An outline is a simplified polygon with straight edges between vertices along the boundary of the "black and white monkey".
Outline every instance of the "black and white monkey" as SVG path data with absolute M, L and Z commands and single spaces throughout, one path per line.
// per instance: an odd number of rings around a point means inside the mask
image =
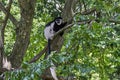
M 48 54 L 50 54 L 50 41 L 52 40 L 55 33 L 64 27 L 66 27 L 64 26 L 68 23 L 67 22 L 63 22 L 62 18 L 60 17 L 55 18 L 53 21 L 52 21 L 48 23 L 45 27 L 44 32 L 45 37 L 48 41 Z M 62 32 L 58 35 L 62 36 L 64 32 Z
M 50 42 L 53 38 L 53 37 L 57 31 L 58 31 L 64 27 L 66 27 L 64 26 L 68 23 L 67 22 L 63 22 L 62 18 L 60 17 L 58 17 L 56 18 L 52 21 L 48 23 L 45 27 L 44 32 L 45 37 L 48 41 L 48 55 L 51 53 Z M 52 61 L 50 62 L 52 66 L 51 68 L 50 66 L 50 70 L 52 75 L 54 79 L 54 80 L 58 80 L 55 70 L 55 67 Z M 62 36 L 64 32 L 62 32 L 58 35 Z

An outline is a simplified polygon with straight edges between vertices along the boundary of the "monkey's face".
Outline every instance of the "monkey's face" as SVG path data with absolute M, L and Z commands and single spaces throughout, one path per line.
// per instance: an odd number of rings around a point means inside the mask
M 56 19 L 55 21 L 57 25 L 61 25 L 62 23 L 62 19 Z

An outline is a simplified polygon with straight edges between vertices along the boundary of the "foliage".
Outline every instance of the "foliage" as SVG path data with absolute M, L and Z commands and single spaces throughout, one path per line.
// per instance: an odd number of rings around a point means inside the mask
M 20 79 L 25 80 L 38 79 L 39 79 L 39 78 L 42 73 L 44 69 L 45 71 L 45 68 L 50 66 L 51 65 L 47 65 L 50 63 L 48 63 L 49 61 L 50 60 L 47 60 L 43 61 L 39 62 L 41 63 L 37 63 L 29 64 L 25 62 L 24 64 L 23 62 L 22 69 L 23 70 L 19 69 L 21 70 L 16 70 L 11 72 L 7 72 L 6 74 L 6 78 L 5 76 L 6 80 L 10 78 L 10 79 L 14 80 L 18 79 L 16 80 Z M 45 67 L 45 66 L 46 66 L 47 67 Z
M 96 14 L 92 14 L 87 15 L 77 14 L 74 17 L 74 21 L 75 23 L 73 27 L 69 29 L 68 33 L 65 33 L 64 37 L 65 39 L 64 44 L 60 53 L 53 53 L 49 59 L 45 60 L 44 61 L 42 56 L 38 62 L 31 64 L 27 63 L 27 62 L 43 49 L 45 45 L 47 42 L 44 37 L 43 33 L 44 25 L 55 17 L 60 16 L 61 12 L 59 12 L 56 8 L 56 3 L 55 1 L 60 4 L 61 4 L 62 9 L 65 2 L 62 0 L 37 0 L 36 8 L 31 35 L 29 47 L 26 54 L 24 58 L 24 61 L 20 70 L 19 69 L 11 72 L 6 72 L 6 80 L 9 78 L 12 80 L 24 80 L 39 79 L 40 75 L 47 67 L 51 66 L 49 63 L 51 60 L 60 66 L 57 67 L 57 72 L 58 76 L 62 76 L 66 77 L 71 76 L 75 76 L 76 80 L 106 80 L 113 79 L 117 80 L 120 79 L 120 56 L 120 29 L 119 25 L 116 21 L 120 20 L 120 7 L 120 1 L 118 0 L 91 0 L 93 1 L 89 0 L 84 1 L 87 6 L 85 7 L 88 8 L 96 8 Z M 5 35 L 5 51 L 7 55 L 9 55 L 12 49 L 15 37 L 14 27 L 9 20 L 6 30 Z M 14 2 L 12 6 L 13 7 L 11 11 L 12 15 L 13 13 L 16 18 L 19 18 L 20 13 L 19 12 L 18 6 L 16 2 Z M 85 20 L 88 19 L 92 20 L 90 23 L 86 24 L 78 25 L 78 21 L 81 20 Z M 82 7 L 82 9 L 78 8 L 76 12 L 80 13 L 80 10 L 84 11 L 83 6 Z M 109 19 L 114 19 L 114 22 L 110 22 Z M 0 19 L 2 19 L 2 17 L 0 14 Z M 80 6 L 85 4 L 81 3 Z M 97 12 L 101 14 L 97 15 L 95 15 L 98 13 Z M 77 7 L 79 7 L 78 4 Z

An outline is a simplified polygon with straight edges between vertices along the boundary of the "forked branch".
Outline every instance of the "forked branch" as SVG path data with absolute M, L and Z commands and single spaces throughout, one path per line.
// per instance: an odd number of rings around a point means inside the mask
M 9 18 L 16 27 L 18 22 L 17 20 L 16 20 L 14 16 L 9 13 Z M 0 2 L 0 10 L 4 12 L 6 15 L 8 12 L 4 6 L 2 2 Z M 12 0 L 10 0 L 10 3 L 12 3 Z M 10 5 L 10 4 L 9 3 L 9 5 Z

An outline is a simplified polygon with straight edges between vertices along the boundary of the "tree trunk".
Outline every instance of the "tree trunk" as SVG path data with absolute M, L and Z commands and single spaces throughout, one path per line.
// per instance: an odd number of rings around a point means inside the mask
M 68 21 L 72 19 L 74 15 L 75 7 L 76 9 L 76 3 L 79 1 L 77 0 L 66 0 L 65 5 L 63 11 L 62 16 L 65 21 Z
M 16 68 L 20 67 L 21 64 L 23 60 L 23 58 L 27 50 L 29 43 L 30 39 L 30 35 L 32 24 L 34 13 L 36 0 L 18 0 L 20 6 L 21 16 L 20 21 L 19 21 L 17 26 L 16 27 L 16 40 L 13 48 L 12 53 L 10 57 L 10 62 L 11 60 L 12 67 Z

